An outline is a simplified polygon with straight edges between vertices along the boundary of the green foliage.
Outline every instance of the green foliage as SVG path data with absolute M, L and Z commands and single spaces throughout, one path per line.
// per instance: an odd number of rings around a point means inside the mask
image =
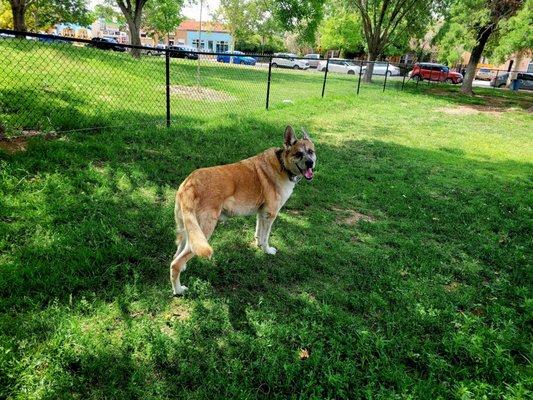
M 449 65 L 455 65 L 461 61 L 463 53 L 470 50 L 474 46 L 475 42 L 472 32 L 468 30 L 464 24 L 453 22 L 446 26 L 446 32 L 442 34 L 438 41 L 438 50 L 437 57 L 439 61 Z
M 103 3 L 95 5 L 92 14 L 94 20 L 99 19 L 103 19 L 107 23 L 114 23 L 120 26 L 126 26 L 126 20 L 124 16 L 120 10 L 116 8 L 115 3 L 111 0 L 109 0 Z
M 275 16 L 285 30 L 296 33 L 301 44 L 314 44 L 317 31 L 324 14 L 324 6 L 325 0 L 273 0 L 273 11 Z
M 6 0 L 0 0 L 0 28 L 5 29 L 13 29 L 13 17 L 10 5 L 8 1 Z
M 183 19 L 181 12 L 184 0 L 156 0 L 147 3 L 143 13 L 144 20 L 143 27 L 148 31 L 161 37 L 175 30 L 175 29 Z
M 90 12 L 87 6 L 87 0 L 36 0 L 32 5 L 27 12 L 28 20 L 28 25 L 32 25 L 37 29 L 44 29 L 59 23 L 75 23 L 83 26 L 87 26 L 91 24 L 93 20 Z
M 357 13 L 340 12 L 336 15 L 330 16 L 323 21 L 319 28 L 319 46 L 322 51 L 327 50 L 341 50 L 343 54 L 359 52 L 364 49 L 364 42 L 360 18 Z
M 360 14 L 366 45 L 366 50 L 369 55 L 370 59 L 374 60 L 383 55 L 401 53 L 407 50 L 409 39 L 422 37 L 441 10 L 442 1 L 429 2 L 425 0 L 399 0 L 395 2 L 384 0 L 373 0 L 367 1 L 353 0 L 353 8 Z
M 284 47 L 280 38 L 281 34 L 280 25 L 271 12 L 273 5 L 272 0 L 221 0 L 219 8 L 215 11 L 215 18 L 226 24 L 233 36 L 235 41 L 235 48 L 243 51 L 266 52 L 281 50 Z
M 522 52 L 527 50 L 532 51 L 533 47 L 533 0 L 526 0 L 525 4 L 517 14 L 501 24 L 500 38 L 493 52 L 494 61 L 501 63 L 514 53 Z
M 249 53 L 262 54 L 271 54 L 275 52 L 280 52 L 284 50 L 285 46 L 283 41 L 280 37 L 274 36 L 269 37 L 265 38 L 257 34 L 254 35 L 243 40 L 237 41 L 234 49 Z

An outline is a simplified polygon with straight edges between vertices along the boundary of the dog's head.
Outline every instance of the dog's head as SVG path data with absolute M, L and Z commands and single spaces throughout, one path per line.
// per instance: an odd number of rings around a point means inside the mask
M 314 145 L 306 131 L 302 128 L 303 135 L 301 139 L 297 139 L 293 128 L 290 125 L 286 127 L 284 138 L 284 142 L 283 161 L 286 169 L 296 176 L 302 176 L 309 180 L 313 179 L 313 169 L 316 163 L 316 157 Z

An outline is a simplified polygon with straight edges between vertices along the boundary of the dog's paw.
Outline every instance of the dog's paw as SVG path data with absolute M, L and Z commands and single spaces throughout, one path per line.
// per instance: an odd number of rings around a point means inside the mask
M 175 288 L 174 292 L 174 296 L 176 296 L 183 295 L 188 289 L 187 287 L 183 285 L 184 286 L 179 286 Z
M 275 247 L 265 246 L 267 247 L 263 247 L 263 251 L 267 254 L 271 255 L 275 255 L 277 253 L 277 249 Z

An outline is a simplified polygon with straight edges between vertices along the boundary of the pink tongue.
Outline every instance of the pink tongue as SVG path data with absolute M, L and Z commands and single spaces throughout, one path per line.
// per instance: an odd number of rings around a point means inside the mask
M 308 179 L 314 178 L 313 177 L 313 170 L 310 168 L 309 168 L 304 172 L 304 176 Z

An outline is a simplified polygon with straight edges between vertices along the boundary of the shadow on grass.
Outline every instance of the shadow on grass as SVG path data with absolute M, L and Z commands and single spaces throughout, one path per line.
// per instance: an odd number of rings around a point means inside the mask
M 241 217 L 218 227 L 213 238 L 214 261 L 192 260 L 182 280 L 192 288 L 185 300 L 192 306 L 190 320 L 154 326 L 150 315 L 139 329 L 128 319 L 134 302 L 147 296 L 155 297 L 153 313 L 157 314 L 171 303 L 168 265 L 174 250 L 173 196 L 176 187 L 194 168 L 237 161 L 281 142 L 282 127 L 251 119 L 217 127 L 216 131 L 199 128 L 192 118 L 178 128 L 106 132 L 92 135 L 72 134 L 64 141 L 33 140 L 27 152 L 1 156 L 0 215 L 2 225 L 0 291 L 3 330 L 16 354 L 28 354 L 14 342 L 54 337 L 56 331 L 66 332 L 61 317 L 32 320 L 43 309 L 78 307 L 75 316 L 97 314 L 90 304 L 120 300 L 118 322 L 112 318 L 93 338 L 90 324 L 82 327 L 51 352 L 50 359 L 57 371 L 50 379 L 58 385 L 52 390 L 88 397 L 142 398 L 181 397 L 287 397 L 296 392 L 305 397 L 342 398 L 371 392 L 386 395 L 407 392 L 433 398 L 448 394 L 450 388 L 440 382 L 483 381 L 501 391 L 520 380 L 521 357 L 527 347 L 524 309 L 515 306 L 524 295 L 524 254 L 530 229 L 527 210 L 532 166 L 525 163 L 472 161 L 450 151 L 427 151 L 376 141 L 349 141 L 338 147 L 316 141 L 319 160 L 315 181 L 300 183 L 274 226 L 272 242 L 281 251 L 273 258 L 250 247 L 255 220 Z M 354 210 L 373 217 L 377 222 L 345 223 L 343 214 Z M 1 374 L 0 380 L 7 389 L 25 385 L 20 378 Z M 486 339 L 484 346 L 469 348 L 466 338 L 476 334 Z M 311 359 L 302 362 L 297 354 L 302 347 L 311 351 Z M 505 348 L 507 356 L 493 357 L 492 349 Z M 501 326 L 503 338 L 492 335 L 493 326 Z M 457 332 L 456 323 L 471 327 Z M 451 283 L 462 289 L 444 290 Z

